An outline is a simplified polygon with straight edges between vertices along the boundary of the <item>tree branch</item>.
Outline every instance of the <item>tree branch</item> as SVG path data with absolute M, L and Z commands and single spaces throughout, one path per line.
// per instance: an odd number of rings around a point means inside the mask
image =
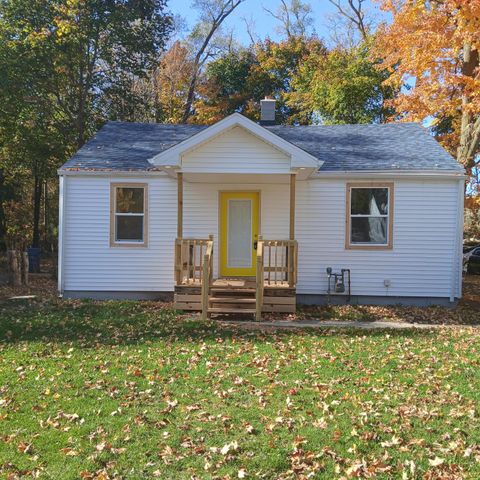
M 234 11 L 243 0 L 228 0 L 222 7 L 215 17 L 213 10 L 209 12 L 212 17 L 210 29 L 195 56 L 193 64 L 193 72 L 188 91 L 184 112 L 182 119 L 182 123 L 186 123 L 191 114 L 191 109 L 195 94 L 195 90 L 200 70 L 201 67 L 206 60 L 206 58 L 202 58 L 209 45 L 212 38 L 226 18 Z

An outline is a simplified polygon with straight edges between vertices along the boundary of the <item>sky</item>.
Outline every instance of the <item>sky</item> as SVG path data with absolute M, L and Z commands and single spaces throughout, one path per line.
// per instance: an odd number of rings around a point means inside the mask
M 275 29 L 279 22 L 263 9 L 263 7 L 275 12 L 280 4 L 280 0 L 245 0 L 230 16 L 225 22 L 225 30 L 233 30 L 235 38 L 241 43 L 246 45 L 250 42 L 245 23 L 242 19 L 253 20 L 254 24 L 254 30 L 257 36 L 262 39 L 268 36 L 273 40 L 280 39 Z M 327 0 L 310 0 L 310 4 L 313 10 L 314 23 L 313 27 L 317 35 L 321 38 L 328 41 L 329 37 L 328 28 L 328 16 L 335 12 L 335 7 Z M 191 8 L 192 0 L 170 0 L 168 4 L 171 11 L 183 17 L 189 26 L 193 25 L 197 18 L 195 10 Z M 378 6 L 371 0 L 367 0 L 365 9 L 373 10 L 378 17 L 379 15 Z

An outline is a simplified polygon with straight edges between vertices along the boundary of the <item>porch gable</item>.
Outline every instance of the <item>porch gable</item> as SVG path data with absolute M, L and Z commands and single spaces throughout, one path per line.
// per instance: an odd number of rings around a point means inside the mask
M 230 172 L 235 173 L 297 173 L 305 177 L 318 170 L 323 163 L 310 154 L 240 114 L 235 113 L 150 159 L 149 162 L 157 168 L 163 169 L 169 173 L 173 171 L 186 171 L 212 173 Z M 212 150 L 217 154 L 212 159 Z

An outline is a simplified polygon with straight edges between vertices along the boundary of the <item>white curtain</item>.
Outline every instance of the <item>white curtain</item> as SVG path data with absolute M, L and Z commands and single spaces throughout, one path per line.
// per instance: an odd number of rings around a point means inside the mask
M 369 229 L 370 241 L 374 243 L 386 243 L 386 226 L 384 221 L 382 217 L 370 217 L 368 220 L 369 222 Z M 381 213 L 374 198 L 373 193 L 370 202 L 370 215 L 376 215 L 380 216 Z

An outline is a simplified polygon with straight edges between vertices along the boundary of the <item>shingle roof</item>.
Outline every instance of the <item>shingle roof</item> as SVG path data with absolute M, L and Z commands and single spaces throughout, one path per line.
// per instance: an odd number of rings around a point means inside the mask
M 462 167 L 437 142 L 421 125 L 414 123 L 391 123 L 379 125 L 286 126 L 276 126 L 264 127 L 272 132 L 323 161 L 322 171 L 409 170 L 463 171 Z M 63 170 L 112 171 L 146 171 L 156 169 L 148 160 L 162 152 L 206 128 L 207 126 L 154 124 L 118 122 L 109 122 L 68 161 L 62 166 Z

